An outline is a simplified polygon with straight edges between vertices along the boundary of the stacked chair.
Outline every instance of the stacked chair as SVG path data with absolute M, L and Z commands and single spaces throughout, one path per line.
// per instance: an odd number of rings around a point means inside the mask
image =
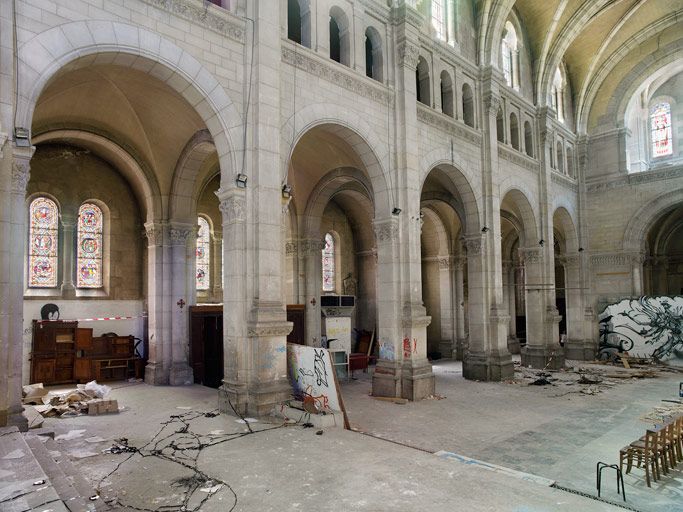
M 657 481 L 664 475 L 668 474 L 670 470 L 676 467 L 677 463 L 683 461 L 683 415 L 679 415 L 662 425 L 652 429 L 647 429 L 645 435 L 620 450 L 620 469 L 622 469 L 625 461 L 627 465 L 626 474 L 630 473 L 635 457 L 637 467 L 644 468 L 647 486 L 651 488 L 651 480 Z

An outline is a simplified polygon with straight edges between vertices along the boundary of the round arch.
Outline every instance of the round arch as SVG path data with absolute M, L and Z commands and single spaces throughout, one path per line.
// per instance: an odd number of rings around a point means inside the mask
M 553 227 L 560 230 L 559 231 L 563 238 L 567 253 L 574 253 L 578 251 L 579 247 L 576 225 L 569 211 L 564 207 L 561 206 L 556 208 L 553 214 Z
M 538 228 L 537 217 L 533 207 L 527 195 L 520 188 L 512 188 L 503 193 L 501 192 L 502 199 L 501 202 L 501 209 L 504 202 L 509 199 L 514 214 L 518 216 L 518 219 L 521 223 L 523 231 L 520 232 L 520 236 L 523 235 L 525 244 L 531 243 L 538 238 Z
M 129 183 L 138 203 L 143 209 L 143 216 L 148 223 L 163 215 L 160 189 L 154 173 L 145 165 L 132 156 L 130 152 L 107 137 L 86 131 L 65 129 L 66 130 L 56 130 L 40 134 L 33 139 L 34 144 L 50 142 L 62 142 L 75 144 L 93 152 L 114 166 Z
M 203 120 L 211 134 L 219 156 L 222 172 L 227 173 L 236 168 L 237 159 L 242 151 L 242 120 L 232 101 L 217 80 L 191 55 L 173 43 L 142 27 L 112 21 L 90 20 L 67 23 L 42 32 L 18 48 L 18 83 L 17 126 L 30 127 L 37 101 L 48 82 L 61 70 L 73 70 L 93 64 L 111 64 L 140 70 L 162 81 L 181 95 L 196 111 Z
M 281 130 L 282 138 L 282 148 L 288 148 L 287 152 L 282 150 L 282 167 L 283 185 L 287 180 L 289 164 L 298 143 L 304 135 L 314 128 L 326 125 L 335 130 L 335 134 L 341 138 L 353 148 L 364 165 L 372 186 L 374 204 L 376 212 L 386 212 L 382 216 L 388 216 L 393 207 L 388 175 L 389 161 L 388 145 L 378 137 L 375 130 L 371 129 L 370 125 L 352 112 L 330 104 L 315 104 L 302 109 L 284 123 Z
M 636 252 L 640 251 L 646 238 L 648 232 L 657 219 L 666 213 L 683 204 L 683 189 L 668 192 L 660 195 L 651 200 L 635 212 L 631 217 L 625 229 L 623 247 L 624 251 L 631 251 Z

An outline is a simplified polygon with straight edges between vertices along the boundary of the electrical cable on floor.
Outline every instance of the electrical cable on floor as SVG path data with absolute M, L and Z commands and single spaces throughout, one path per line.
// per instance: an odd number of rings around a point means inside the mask
M 154 457 L 176 464 L 191 471 L 191 476 L 177 479 L 171 484 L 177 488 L 183 488 L 185 493 L 181 504 L 151 508 L 138 507 L 124 502 L 117 496 L 112 500 L 104 500 L 110 505 L 115 505 L 142 512 L 161 512 L 172 511 L 193 512 L 200 511 L 210 499 L 218 494 L 221 487 L 227 488 L 233 496 L 233 505 L 226 511 L 231 512 L 237 507 L 238 495 L 229 483 L 216 477 L 211 476 L 197 468 L 197 461 L 202 451 L 208 448 L 247 436 L 261 433 L 285 427 L 287 423 L 280 424 L 254 431 L 249 423 L 234 407 L 230 401 L 228 401 L 232 409 L 247 425 L 247 431 L 219 434 L 198 434 L 192 431 L 190 423 L 200 418 L 212 418 L 219 415 L 218 411 L 189 411 L 184 413 L 171 415 L 167 421 L 162 422 L 160 427 L 148 443 L 139 448 L 129 446 L 127 438 L 118 440 L 110 450 L 114 453 L 129 453 L 111 471 L 100 479 L 95 489 L 100 494 L 103 483 L 134 457 L 138 455 L 143 458 Z M 195 493 L 203 488 L 206 495 L 194 506 L 190 506 L 190 501 L 195 497 Z

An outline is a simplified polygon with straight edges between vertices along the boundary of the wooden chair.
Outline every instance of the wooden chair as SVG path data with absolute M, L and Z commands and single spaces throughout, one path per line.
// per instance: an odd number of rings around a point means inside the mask
M 645 471 L 647 487 L 651 487 L 651 471 L 652 473 L 652 479 L 656 481 L 660 478 L 658 447 L 658 442 L 661 436 L 658 431 L 648 429 L 643 439 L 634 442 L 625 447 L 620 450 L 620 461 L 619 468 L 623 471 L 624 462 L 627 462 L 626 474 L 630 473 L 633 465 L 633 457 L 637 456 L 637 468 L 643 466 Z
M 673 439 L 672 441 L 675 458 L 679 462 L 683 461 L 683 413 L 673 420 Z

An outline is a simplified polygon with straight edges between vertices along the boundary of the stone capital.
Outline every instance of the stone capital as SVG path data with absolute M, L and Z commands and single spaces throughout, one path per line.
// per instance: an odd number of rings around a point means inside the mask
M 378 245 L 388 244 L 398 240 L 399 232 L 398 219 L 394 218 L 388 218 L 390 219 L 378 220 L 373 221 L 373 225 Z
M 518 252 L 520 260 L 525 264 L 534 264 L 542 262 L 543 258 L 543 252 L 541 247 L 528 247 L 524 248 L 519 248 Z
M 411 42 L 405 40 L 399 44 L 398 51 L 399 61 L 401 65 L 410 69 L 414 70 L 417 66 L 419 58 L 419 47 Z
M 186 245 L 187 241 L 190 237 L 190 233 L 197 233 L 197 228 L 192 226 L 177 224 L 172 224 L 170 227 L 168 232 L 169 236 L 169 241 L 170 245 Z
M 485 94 L 484 99 L 484 103 L 487 113 L 494 116 L 497 115 L 499 109 L 501 105 L 501 98 L 497 95 L 491 91 L 490 91 Z
M 468 257 L 473 256 L 481 255 L 483 252 L 484 243 L 484 239 L 482 235 L 475 235 L 471 236 L 466 236 L 463 241 Z
M 149 222 L 144 225 L 145 230 L 145 234 L 147 238 L 149 247 L 156 246 L 160 246 L 163 244 L 165 227 L 163 224 L 159 223 Z

